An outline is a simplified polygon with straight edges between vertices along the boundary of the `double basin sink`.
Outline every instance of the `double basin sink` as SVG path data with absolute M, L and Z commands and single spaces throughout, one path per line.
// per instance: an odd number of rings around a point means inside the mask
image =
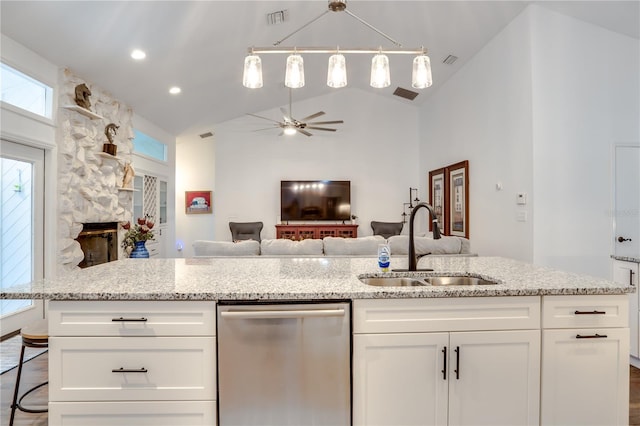
M 499 283 L 479 277 L 471 276 L 441 276 L 402 277 L 365 277 L 359 278 L 363 283 L 371 286 L 386 287 L 408 287 L 431 286 L 463 286 L 486 285 L 494 285 Z

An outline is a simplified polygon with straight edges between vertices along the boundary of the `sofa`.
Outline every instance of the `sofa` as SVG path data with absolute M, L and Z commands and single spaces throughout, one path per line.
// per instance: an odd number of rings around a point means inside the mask
M 354 238 L 328 237 L 321 239 L 307 239 L 299 241 L 294 241 L 286 239 L 264 239 L 260 242 L 255 240 L 246 240 L 234 242 L 222 241 L 198 240 L 193 243 L 194 252 L 196 257 L 208 257 L 231 256 L 237 257 L 250 256 L 306 256 L 310 257 L 325 256 L 377 256 L 378 245 L 382 243 L 389 243 L 392 255 L 407 255 L 409 239 L 408 235 L 394 235 L 387 239 L 378 235 L 370 236 Z M 469 239 L 453 236 L 444 236 L 440 239 L 435 240 L 429 237 L 415 237 L 414 241 L 417 255 L 447 255 L 472 256 Z

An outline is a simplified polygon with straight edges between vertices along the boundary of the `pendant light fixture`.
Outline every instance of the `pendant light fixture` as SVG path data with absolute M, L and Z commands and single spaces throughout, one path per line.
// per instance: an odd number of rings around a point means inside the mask
M 389 61 L 387 56 L 381 53 L 377 53 L 372 59 L 370 85 L 375 88 L 384 88 L 390 86 L 390 78 Z
M 327 83 L 328 87 L 337 88 L 345 87 L 347 84 L 346 61 L 345 57 L 337 51 L 335 55 L 330 56 L 328 64 Z
M 432 85 L 432 79 L 430 61 L 425 48 L 403 48 L 401 44 L 356 15 L 347 10 L 346 0 L 328 0 L 328 9 L 318 16 L 275 43 L 270 47 L 252 47 L 248 49 L 249 54 L 245 59 L 243 86 L 250 88 L 262 88 L 262 69 L 260 59 L 256 54 L 279 53 L 289 53 L 286 64 L 285 85 L 290 88 L 298 88 L 305 85 L 303 60 L 299 53 L 318 53 L 331 54 L 328 64 L 327 79 L 327 85 L 334 88 L 345 87 L 347 83 L 345 54 L 373 54 L 370 85 L 376 88 L 384 88 L 390 86 L 390 67 L 388 55 L 403 54 L 416 55 L 413 62 L 412 87 L 418 89 L 427 88 Z M 397 47 L 391 48 L 365 48 L 359 47 L 338 49 L 330 47 L 278 47 L 281 43 L 330 12 L 344 12 L 391 42 Z
M 413 61 L 412 82 L 412 87 L 418 89 L 422 89 L 430 87 L 432 84 L 432 78 L 430 60 L 428 56 L 423 54 L 415 57 Z
M 291 88 L 300 88 L 305 85 L 304 72 L 304 62 L 302 56 L 301 56 L 295 52 L 287 57 L 285 76 L 285 86 Z
M 243 78 L 243 85 L 248 88 L 259 88 L 263 87 L 262 73 L 262 69 L 261 60 L 259 56 L 251 54 L 245 57 Z

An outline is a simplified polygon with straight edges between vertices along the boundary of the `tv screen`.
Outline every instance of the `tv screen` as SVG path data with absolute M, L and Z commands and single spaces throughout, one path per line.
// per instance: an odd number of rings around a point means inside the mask
M 350 181 L 306 180 L 304 181 L 281 181 L 281 220 L 285 221 L 296 220 L 305 221 L 328 220 L 349 220 L 351 215 L 350 204 Z

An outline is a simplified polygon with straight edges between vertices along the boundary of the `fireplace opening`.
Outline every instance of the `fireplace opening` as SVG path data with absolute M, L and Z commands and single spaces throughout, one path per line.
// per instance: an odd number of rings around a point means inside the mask
M 83 228 L 76 239 L 79 243 L 84 254 L 84 258 L 78 266 L 84 268 L 92 266 L 117 260 L 118 256 L 117 241 L 117 222 L 109 222 L 107 223 L 87 223 L 83 224 Z

